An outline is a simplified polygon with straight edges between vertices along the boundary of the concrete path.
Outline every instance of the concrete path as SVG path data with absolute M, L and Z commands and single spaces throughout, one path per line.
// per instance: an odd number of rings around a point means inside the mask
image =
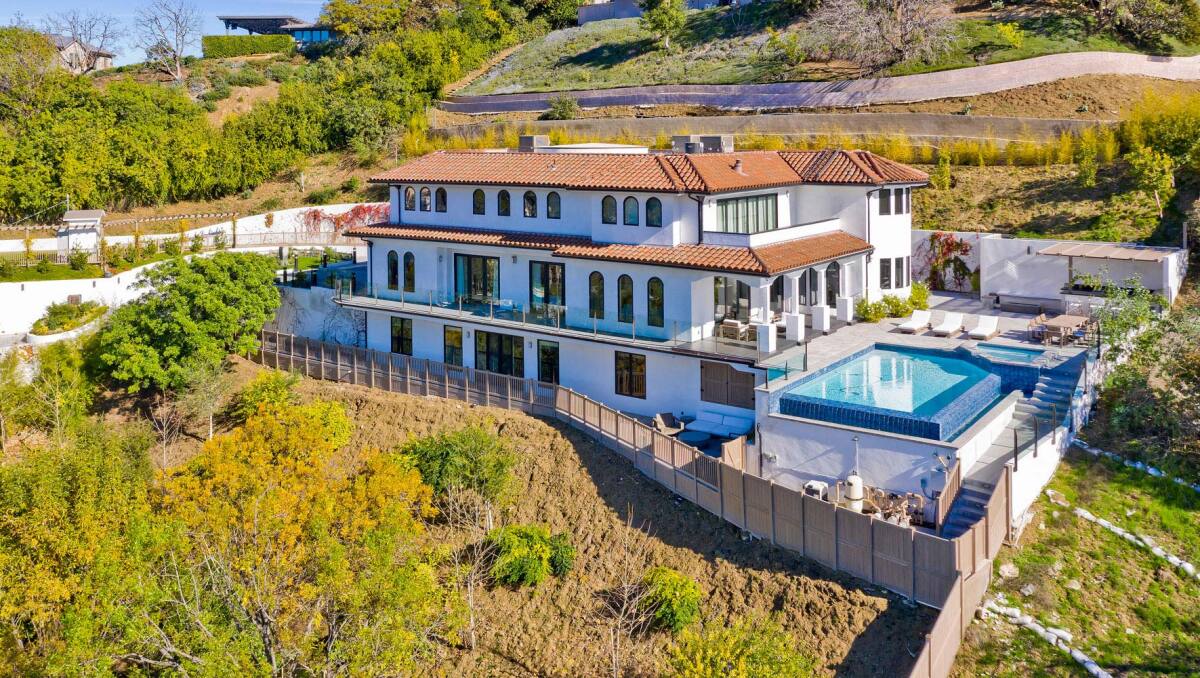
M 910 102 L 984 94 L 1085 75 L 1137 75 L 1176 80 L 1200 80 L 1200 57 L 1163 57 L 1111 52 L 1081 52 L 1045 56 L 1025 60 L 923 74 L 832 82 L 800 82 L 738 85 L 667 85 L 572 91 L 567 93 L 585 107 L 668 104 L 701 105 L 734 110 L 841 107 Z M 471 114 L 546 110 L 549 100 L 561 92 L 449 97 L 440 104 L 445 110 Z
M 915 140 L 927 140 L 932 143 L 945 139 L 985 139 L 1001 143 L 1012 140 L 1053 140 L 1063 132 L 1076 132 L 1092 126 L 1115 124 L 1108 121 L 980 116 L 922 113 L 848 113 L 787 113 L 747 115 L 724 115 L 700 117 L 597 118 L 562 121 L 532 121 L 516 123 L 479 123 L 436 128 L 435 133 L 472 138 L 506 127 L 515 127 L 535 133 L 546 133 L 558 129 L 579 135 L 609 138 L 628 133 L 643 139 L 686 132 L 690 134 L 756 134 L 807 137 L 829 134 L 844 134 L 852 136 L 888 135 L 902 133 Z

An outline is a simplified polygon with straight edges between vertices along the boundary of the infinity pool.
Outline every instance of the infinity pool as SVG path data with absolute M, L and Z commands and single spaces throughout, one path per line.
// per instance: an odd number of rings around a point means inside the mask
M 985 343 L 980 343 L 975 348 L 977 352 L 987 358 L 999 361 L 1031 365 L 1044 358 L 1045 354 L 1044 350 Z
M 975 364 L 944 352 L 903 347 L 874 347 L 842 360 L 787 388 L 779 399 L 779 411 L 784 414 L 940 440 L 951 440 L 1000 396 L 1001 377 Z

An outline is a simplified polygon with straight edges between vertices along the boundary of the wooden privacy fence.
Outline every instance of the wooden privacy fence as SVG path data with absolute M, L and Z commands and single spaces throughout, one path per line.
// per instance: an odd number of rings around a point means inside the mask
M 1008 502 L 1011 469 L 1002 477 L 987 506 L 985 518 L 954 541 L 862 514 L 782 486 L 710 456 L 635 419 L 563 386 L 401 355 L 264 331 L 256 359 L 262 364 L 316 378 L 379 388 L 394 392 L 448 398 L 557 418 L 580 430 L 633 463 L 638 470 L 675 493 L 732 524 L 774 544 L 942 611 L 926 639 L 912 676 L 946 677 L 966 628 L 987 587 L 991 561 L 1009 531 Z M 735 441 L 729 449 L 744 452 L 745 441 Z

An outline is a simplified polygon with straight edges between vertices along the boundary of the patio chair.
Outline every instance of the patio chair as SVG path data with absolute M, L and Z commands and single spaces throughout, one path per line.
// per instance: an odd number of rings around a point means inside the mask
M 1039 314 L 1028 322 L 1027 329 L 1028 335 L 1031 340 L 1043 340 L 1045 333 L 1044 323 L 1046 319 L 1045 314 Z
M 1000 331 L 998 325 L 999 318 L 995 316 L 985 315 L 979 315 L 976 324 L 968 333 L 969 338 L 975 340 L 986 340 L 991 339 L 998 335 Z
M 929 328 L 931 324 L 931 312 L 927 310 L 914 310 L 910 318 L 897 326 L 897 329 L 903 332 L 912 334 Z
M 1066 328 L 1056 327 L 1045 328 L 1043 341 L 1044 345 L 1056 344 L 1062 348 L 1073 335 L 1073 331 Z
M 669 436 L 673 436 L 684 430 L 684 425 L 676 419 L 673 413 L 669 412 L 664 412 L 654 415 L 653 420 L 653 427 L 659 432 Z
M 947 312 L 941 323 L 937 326 L 932 328 L 931 333 L 937 336 L 946 337 L 963 332 L 963 314 L 958 312 Z
M 737 340 L 741 340 L 746 330 L 746 325 L 740 321 L 735 319 L 726 319 L 721 322 L 720 329 L 721 336 L 725 338 L 731 338 Z

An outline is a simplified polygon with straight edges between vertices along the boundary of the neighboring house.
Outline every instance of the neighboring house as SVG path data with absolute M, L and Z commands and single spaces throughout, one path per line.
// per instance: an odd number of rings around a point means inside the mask
M 639 0 L 596 0 L 580 5 L 577 14 L 577 23 L 581 25 L 594 21 L 623 18 L 633 18 L 640 17 L 643 13 Z M 685 5 L 687 9 L 696 10 L 705 9 L 719 5 L 736 5 L 745 3 L 735 2 L 728 0 L 686 0 Z
M 241 29 L 245 30 L 250 34 L 273 35 L 291 35 L 301 49 L 309 45 L 327 42 L 333 39 L 333 33 L 331 27 L 304 21 L 292 16 L 217 16 L 224 24 L 226 31 Z
M 806 320 L 820 334 L 851 320 L 855 299 L 908 294 L 911 241 L 911 190 L 927 183 L 926 173 L 863 151 L 732 152 L 732 137 L 676 137 L 676 151 L 661 153 L 642 147 L 598 144 L 547 146 L 544 137 L 525 137 L 520 152 L 435 152 L 371 179 L 391 188 L 390 222 L 349 230 L 369 243 L 368 289 L 338 299 L 343 306 L 367 312 L 367 347 L 566 385 L 620 410 L 645 415 L 706 409 L 753 418 L 754 388 L 765 382 L 765 361 L 797 348 Z
M 80 75 L 89 72 L 109 69 L 113 67 L 114 54 L 105 50 L 79 41 L 71 37 L 55 34 L 46 34 L 49 39 L 53 42 L 59 54 L 61 66 L 73 74 Z

